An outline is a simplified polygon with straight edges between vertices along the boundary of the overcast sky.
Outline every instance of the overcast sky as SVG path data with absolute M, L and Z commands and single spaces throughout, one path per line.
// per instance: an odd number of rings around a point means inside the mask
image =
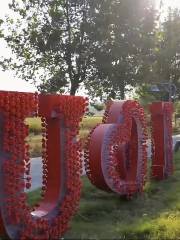
M 15 76 L 14 77 L 12 72 L 3 72 L 1 69 L 0 72 L 0 90 L 4 90 L 23 91 L 36 91 L 35 87 L 34 87 L 30 84 L 22 80 L 18 79 Z M 12 2 L 10 1 L 12 0 L 0 0 L 0 17 L 2 18 L 4 15 L 8 13 L 8 3 Z M 164 3 L 166 4 L 166 8 L 167 10 L 167 6 L 176 7 L 180 7 L 180 0 L 164 0 Z M 5 43 L 1 40 L 0 41 L 0 55 L 3 56 L 7 56 L 7 54 L 10 54 L 6 48 L 6 47 Z M 158 4 L 158 2 L 161 0 L 156 0 Z
M 8 71 L 9 72 L 3 72 L 0 68 L 0 90 L 4 90 L 21 91 L 27 91 L 29 92 L 36 91 L 36 88 L 32 85 L 22 80 L 18 79 L 14 76 L 13 77 L 13 73 Z M 6 14 L 8 13 L 8 3 L 12 2 L 9 0 L 0 0 L 0 16 L 1 18 Z M 5 43 L 1 40 L 0 41 L 0 54 L 1 56 L 5 56 L 10 53 L 7 51 Z

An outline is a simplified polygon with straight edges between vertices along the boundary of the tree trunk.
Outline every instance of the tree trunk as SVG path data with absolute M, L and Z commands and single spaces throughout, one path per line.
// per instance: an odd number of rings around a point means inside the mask
M 71 87 L 70 94 L 70 95 L 75 96 L 76 92 L 76 89 Z
M 109 99 L 116 99 L 116 92 L 113 90 L 112 90 L 109 95 L 108 98 Z
M 75 83 L 71 82 L 71 84 L 70 95 L 75 96 L 76 94 L 77 88 L 78 90 L 78 85 Z
M 119 90 L 120 92 L 120 99 L 123 100 L 125 99 L 125 85 L 124 80 L 120 80 Z

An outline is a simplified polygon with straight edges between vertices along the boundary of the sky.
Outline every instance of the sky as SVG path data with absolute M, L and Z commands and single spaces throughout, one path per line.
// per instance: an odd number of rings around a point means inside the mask
M 29 92 L 33 92 L 38 90 L 34 87 L 34 86 L 27 82 L 17 78 L 14 74 L 13 72 L 9 71 L 3 72 L 0 68 L 0 90 L 18 91 Z M 8 12 L 8 3 L 12 2 L 9 0 L 0 0 L 0 18 L 4 17 Z M 6 48 L 6 44 L 1 39 L 0 41 L 0 56 L 5 56 L 10 55 L 10 53 Z
M 16 79 L 18 78 L 11 72 L 9 71 L 3 72 L 0 68 L 0 90 L 19 91 L 29 92 L 33 92 L 37 90 L 34 86 L 20 79 Z M 0 18 L 1 18 L 6 14 L 8 14 L 8 3 L 12 2 L 10 1 L 12 0 L 0 0 Z M 164 2 L 165 9 L 168 9 L 168 7 L 172 7 L 172 8 L 176 7 L 180 8 L 180 0 L 163 0 Z M 1 39 L 0 41 L 0 56 L 5 56 L 10 55 L 10 52 L 6 49 L 6 45 Z M 156 0 L 157 2 L 157 7 L 159 4 L 160 0 Z
M 177 7 L 180 8 L 180 0 L 163 0 L 165 8 L 168 9 L 168 7 L 172 7 L 173 8 Z M 158 4 L 160 1 L 160 0 L 156 0 Z

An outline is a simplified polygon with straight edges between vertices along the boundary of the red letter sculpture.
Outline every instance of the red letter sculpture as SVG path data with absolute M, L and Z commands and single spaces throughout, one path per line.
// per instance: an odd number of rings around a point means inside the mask
M 12 239 L 57 239 L 64 234 L 68 227 L 69 222 L 77 209 L 80 197 L 81 184 L 80 177 L 81 173 L 80 144 L 76 140 L 76 136 L 78 132 L 79 124 L 87 106 L 86 100 L 81 97 L 62 96 L 54 95 L 37 95 L 25 93 L 0 92 L 0 134 L 1 138 L 0 143 L 0 221 L 1 231 L 5 230 L 8 236 Z M 30 188 L 30 164 L 28 147 L 25 143 L 25 139 L 28 134 L 28 128 L 23 121 L 34 112 L 42 118 L 43 134 L 43 138 L 42 142 L 43 148 L 43 185 L 42 189 L 44 197 L 37 208 L 31 209 L 27 203 L 27 197 L 24 188 Z
M 158 180 L 162 180 L 171 175 L 172 175 L 173 171 L 173 156 L 172 135 L 172 122 L 173 104 L 168 102 L 155 102 L 157 103 L 152 103 L 152 105 L 150 105 L 151 116 L 152 126 L 152 176 L 153 178 Z
M 80 200 L 81 182 L 80 177 L 82 172 L 81 159 L 81 149 L 80 142 L 75 139 L 79 131 L 79 125 L 88 104 L 86 99 L 79 97 L 52 95 L 39 95 L 31 93 L 0 92 L 0 235 L 5 234 L 12 239 L 59 239 L 65 232 L 68 228 L 69 223 L 77 208 Z M 147 172 L 147 130 L 143 108 L 135 101 L 121 101 L 109 102 L 104 116 L 103 123 L 94 128 L 89 135 L 85 151 L 85 167 L 87 175 L 91 182 L 98 188 L 108 192 L 114 192 L 120 195 L 129 197 L 136 193 L 143 191 Z M 151 104 L 152 124 L 152 149 L 153 154 L 152 177 L 156 179 L 163 179 L 173 173 L 172 126 L 172 118 L 173 108 L 172 103 L 166 103 L 160 102 Z M 31 187 L 29 147 L 25 140 L 28 135 L 28 127 L 25 123 L 25 119 L 30 116 L 37 116 L 41 118 L 43 131 L 42 132 L 42 161 L 43 165 L 42 200 L 37 207 L 31 208 L 27 202 L 27 195 L 23 190 Z
M 143 191 L 146 175 L 147 156 L 146 145 L 147 139 L 146 126 L 144 116 L 144 111 L 136 101 L 119 101 L 117 102 L 111 102 L 107 107 L 104 118 L 103 123 L 95 128 L 91 133 L 86 147 L 85 158 L 86 171 L 89 178 L 92 183 L 99 188 L 106 191 L 113 191 L 120 195 L 129 196 L 135 193 Z

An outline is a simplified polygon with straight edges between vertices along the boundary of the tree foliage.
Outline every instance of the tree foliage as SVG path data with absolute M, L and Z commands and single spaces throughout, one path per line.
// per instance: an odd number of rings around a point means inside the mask
M 3 37 L 15 56 L 11 58 L 5 58 L 1 63 L 5 69 L 11 69 L 15 70 L 17 75 L 25 80 L 40 83 L 39 89 L 43 91 L 55 92 L 59 91 L 62 92 L 69 87 L 70 93 L 74 95 L 81 84 L 83 83 L 90 93 L 97 96 L 110 93 L 112 97 L 119 96 L 124 99 L 125 89 L 126 85 L 135 86 L 138 80 L 148 74 L 150 69 L 149 61 L 152 53 L 153 41 L 154 13 L 153 6 L 150 0 L 120 0 L 105 1 L 97 0 L 80 0 L 76 1 L 72 0 L 13 0 L 9 7 L 17 16 L 13 19 L 7 16 L 4 28 L 9 29 L 4 32 Z
M 161 23 L 157 23 L 158 12 L 154 8 L 154 0 L 60 0 L 13 0 L 9 6 L 14 15 L 7 16 L 5 20 L 0 20 L 0 37 L 6 41 L 8 46 L 12 51 L 13 55 L 2 59 L 1 64 L 4 70 L 11 69 L 15 71 L 16 75 L 25 80 L 33 82 L 37 85 L 40 91 L 51 92 L 68 92 L 73 95 L 75 95 L 80 86 L 84 86 L 92 97 L 117 98 L 124 99 L 125 93 L 135 87 L 142 86 L 140 92 L 144 91 L 146 84 L 151 84 L 151 82 L 171 82 L 177 84 L 179 97 L 180 98 L 180 13 L 178 10 L 170 10 L 166 19 Z
M 152 78 L 149 84 L 142 84 L 139 88 L 136 93 L 139 98 L 139 100 L 146 103 L 149 102 L 162 99 L 166 93 L 164 92 L 159 93 L 159 96 L 157 93 L 153 95 L 153 94 L 149 92 L 150 85 L 158 83 L 170 83 L 174 84 L 177 88 L 177 99 L 180 100 L 180 11 L 177 9 L 172 9 L 170 8 L 166 17 L 159 26 L 156 30 L 155 40 L 154 55 L 154 61 L 152 67 Z
M 91 22 L 88 35 L 93 39 L 94 49 L 94 69 L 96 69 L 96 74 L 90 81 L 88 78 L 87 87 L 91 93 L 97 95 L 101 96 L 105 93 L 110 95 L 110 97 L 124 99 L 127 86 L 132 87 L 137 86 L 137 83 L 149 81 L 152 69 L 154 44 L 156 12 L 154 9 L 153 1 L 148 0 L 114 0 L 110 1 L 106 0 L 105 1 L 97 0 L 92 2 L 90 6 L 91 10 L 91 16 L 90 18 Z
M 160 27 L 159 32 L 158 30 L 156 38 L 155 59 L 153 69 L 153 77 L 154 81 L 161 82 L 170 82 L 176 85 L 177 89 L 177 96 L 180 100 L 180 11 L 177 9 L 171 10 L 173 9 L 169 9 L 169 12 L 167 17 Z
M 16 71 L 17 75 L 23 79 L 39 84 L 39 89 L 42 91 L 55 92 L 64 92 L 67 88 L 73 96 L 86 77 L 87 69 L 90 63 L 89 52 L 89 42 L 85 33 L 87 18 L 87 9 L 88 5 L 86 0 L 79 0 L 75 1 L 71 0 L 13 0 L 9 7 L 15 14 L 15 18 L 10 17 L 6 17 L 4 28 L 4 38 L 14 55 L 14 58 L 5 58 L 1 63 L 5 69 L 12 69 Z

